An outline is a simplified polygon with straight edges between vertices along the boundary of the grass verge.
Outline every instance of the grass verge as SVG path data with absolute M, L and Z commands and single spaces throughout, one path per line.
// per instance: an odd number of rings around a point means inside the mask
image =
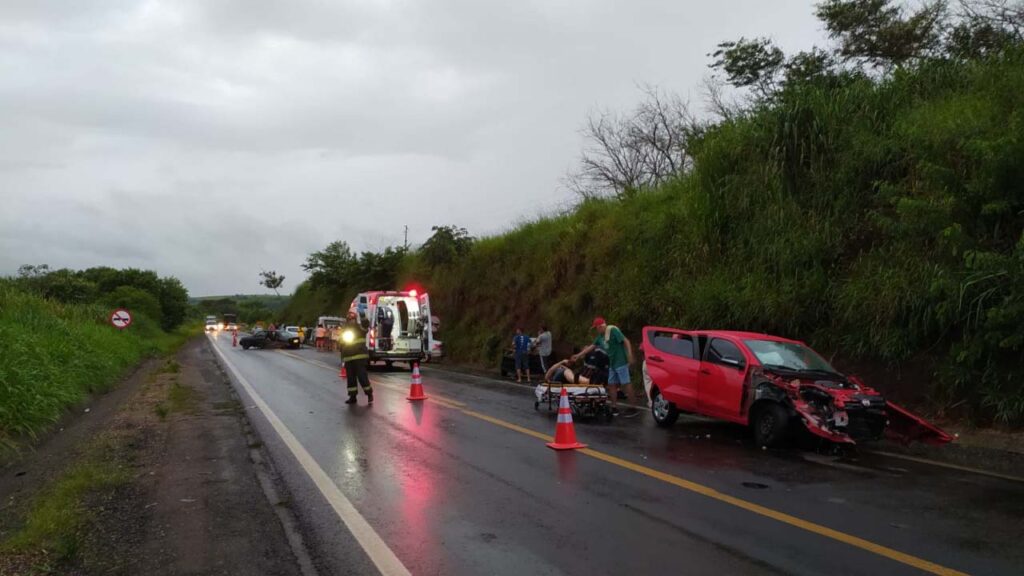
M 27 513 L 23 527 L 0 545 L 0 574 L 50 574 L 73 558 L 78 551 L 83 532 L 96 512 L 89 505 L 89 500 L 98 494 L 108 493 L 130 482 L 132 475 L 116 437 L 105 434 L 94 441 L 76 463 L 37 495 Z

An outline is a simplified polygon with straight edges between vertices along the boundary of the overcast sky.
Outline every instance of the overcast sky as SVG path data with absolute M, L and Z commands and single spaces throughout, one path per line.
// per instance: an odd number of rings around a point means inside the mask
M 319 0 L 3 0 L 0 13 L 0 274 L 13 274 L 22 263 L 78 268 L 100 265 L 147 268 L 180 278 L 194 295 L 262 293 L 257 274 L 262 267 L 284 273 L 287 293 L 305 276 L 300 267 L 307 254 L 341 238 L 360 251 L 401 243 L 405 224 L 411 245 L 425 241 L 433 224 L 456 224 L 479 236 L 499 233 L 522 221 L 566 207 L 573 200 L 560 181 L 577 160 L 582 144 L 579 128 L 591 110 L 627 110 L 640 99 L 638 84 L 654 84 L 699 104 L 710 52 L 719 41 L 767 34 L 789 52 L 823 42 L 810 0 L 647 1 Z

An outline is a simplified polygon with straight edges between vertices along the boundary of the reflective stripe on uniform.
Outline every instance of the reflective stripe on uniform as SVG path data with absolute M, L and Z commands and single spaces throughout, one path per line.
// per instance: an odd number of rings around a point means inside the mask
M 349 356 L 343 356 L 343 361 L 347 362 L 357 360 L 370 358 L 366 352 L 360 352 Z

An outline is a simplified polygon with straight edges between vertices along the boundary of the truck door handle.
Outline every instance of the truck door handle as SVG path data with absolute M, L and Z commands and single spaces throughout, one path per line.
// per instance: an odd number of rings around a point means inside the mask
M 653 355 L 648 357 L 648 361 L 649 360 L 653 362 L 659 362 L 659 363 L 664 361 L 662 357 L 657 355 Z

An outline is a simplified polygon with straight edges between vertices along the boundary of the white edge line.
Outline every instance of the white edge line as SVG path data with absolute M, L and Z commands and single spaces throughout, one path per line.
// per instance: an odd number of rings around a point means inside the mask
M 928 459 L 926 458 L 883 451 L 870 450 L 867 452 L 886 457 L 901 459 L 918 463 L 986 476 L 1019 483 L 1024 483 L 1024 478 L 1006 474 L 944 462 Z
M 302 467 L 383 576 L 411 576 L 411 573 L 353 505 L 340 491 L 327 474 L 265 402 L 214 342 L 213 347 L 232 374 L 249 395 Z

